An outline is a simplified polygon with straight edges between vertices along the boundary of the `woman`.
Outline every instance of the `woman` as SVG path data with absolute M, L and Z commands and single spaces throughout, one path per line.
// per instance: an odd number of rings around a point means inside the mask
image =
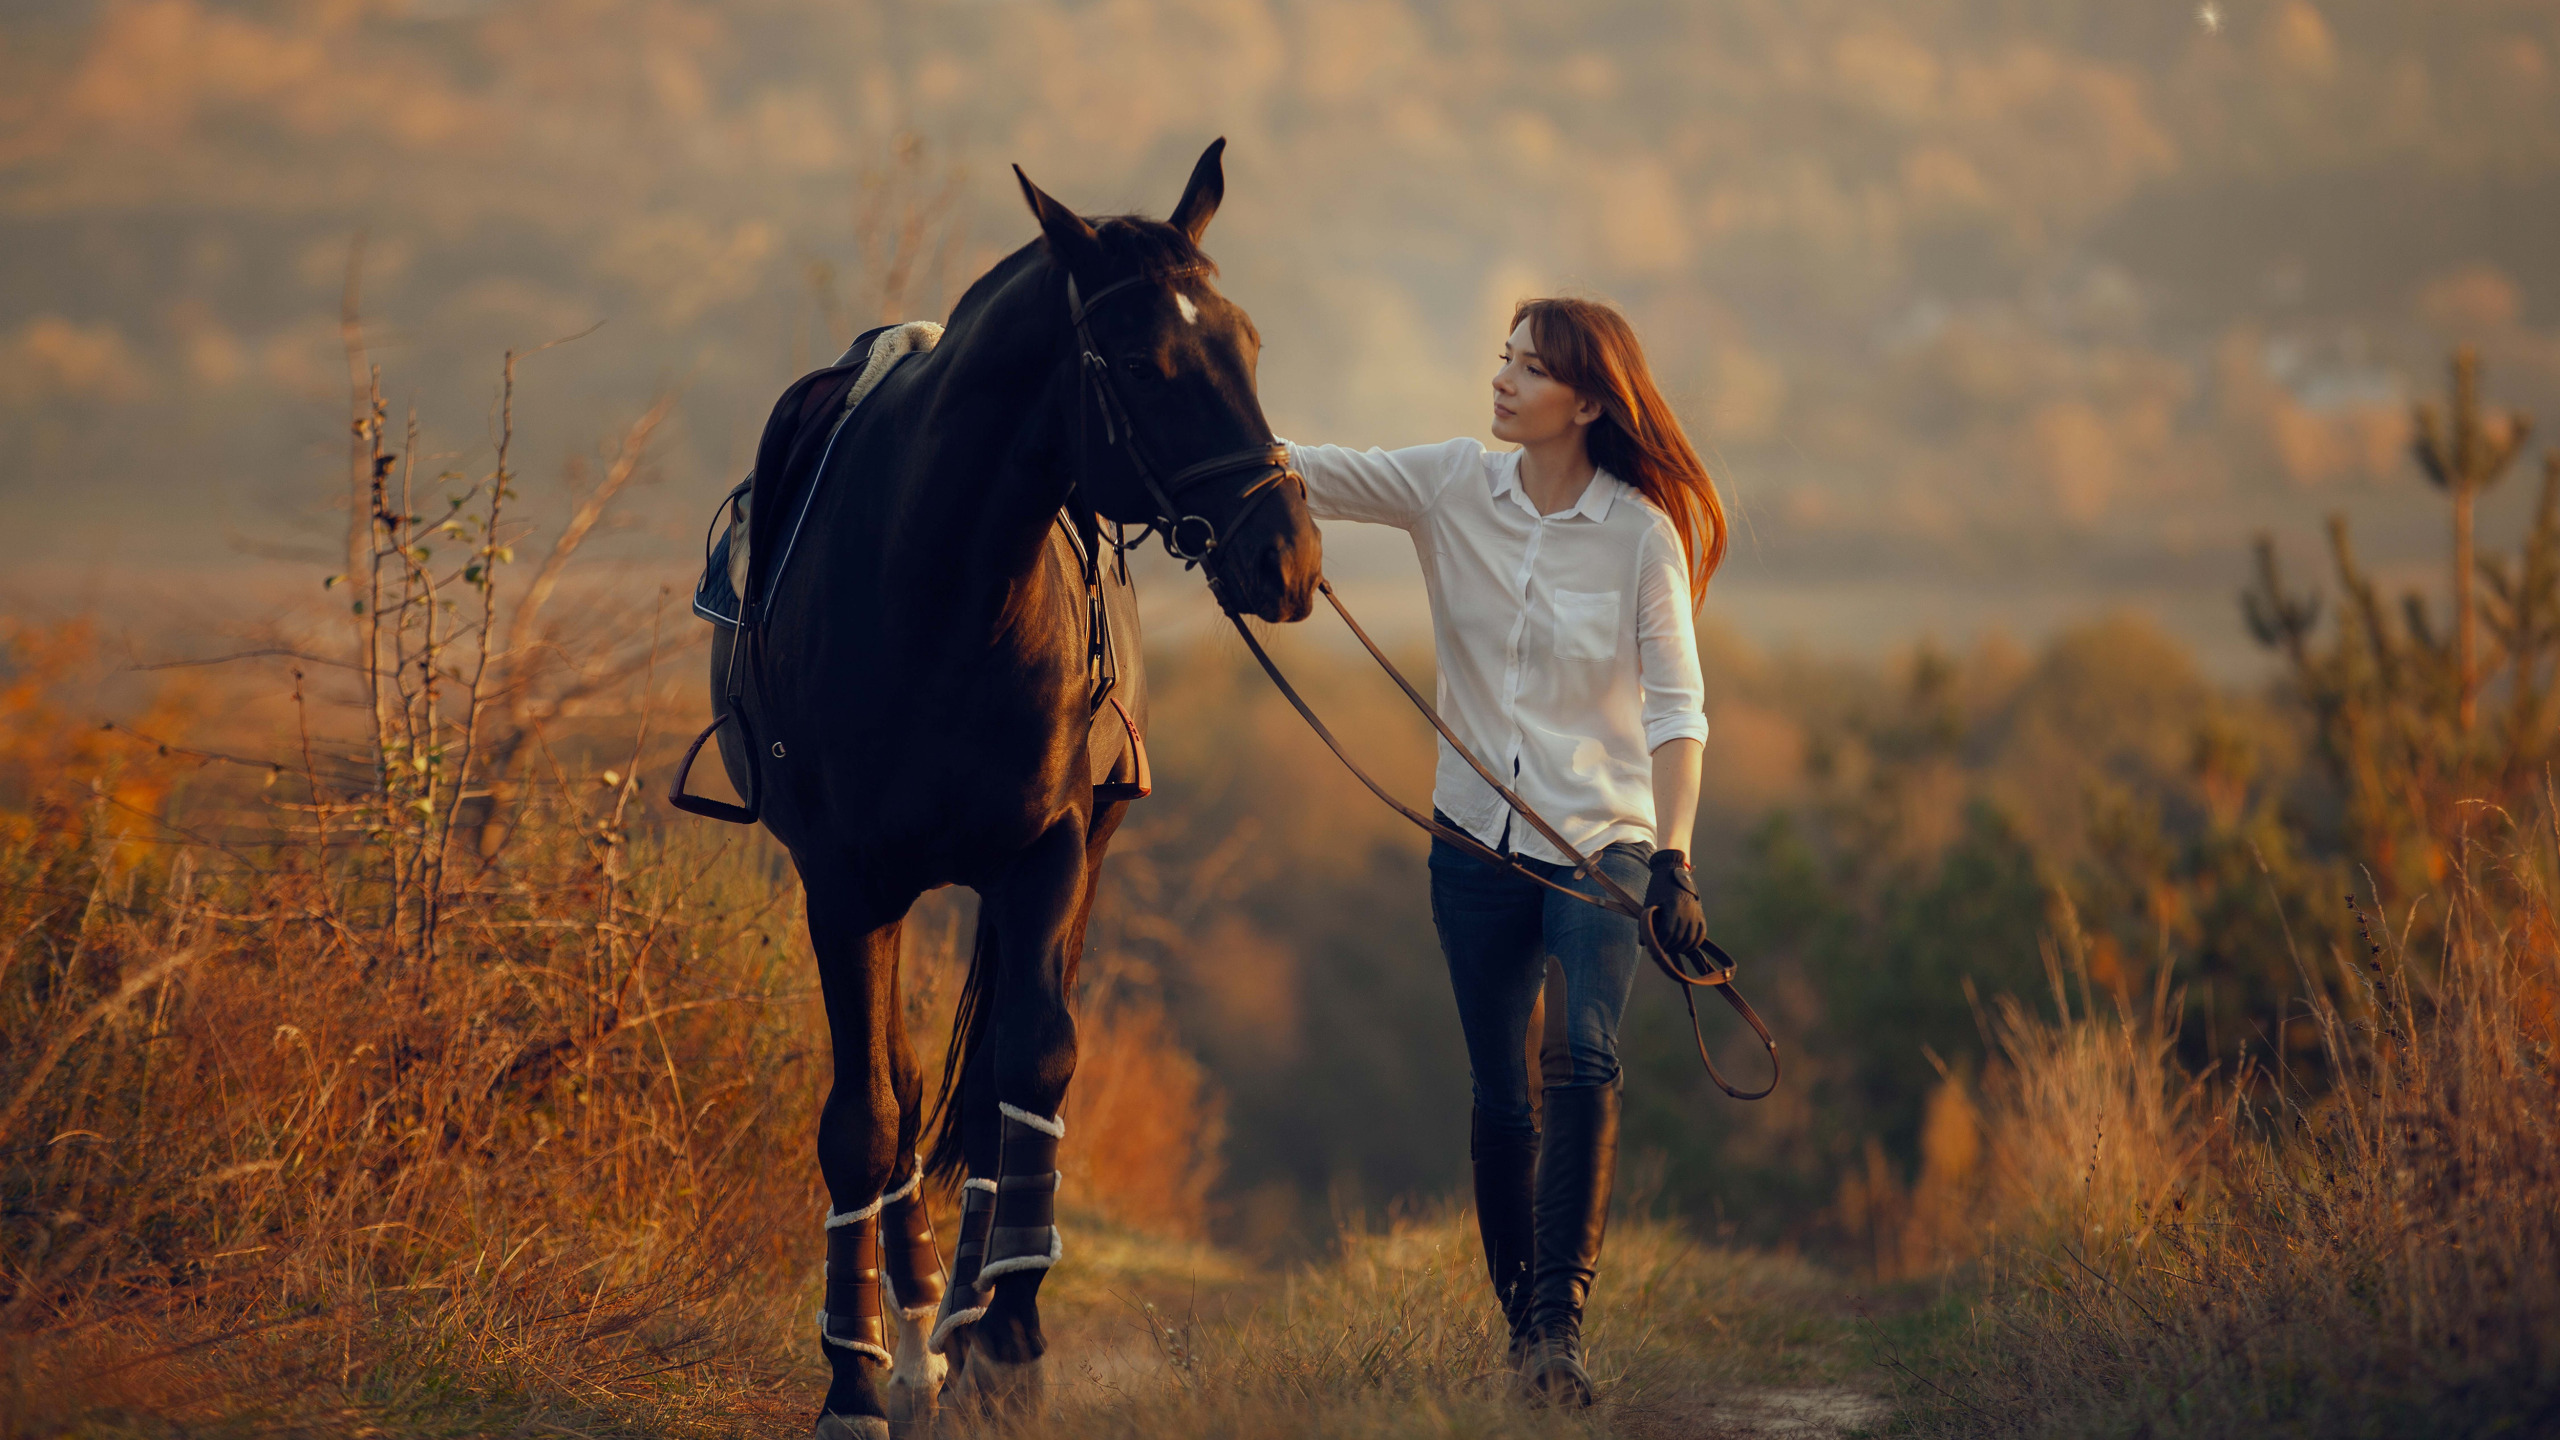
M 1624 889 L 1643 894 L 1664 944 L 1690 950 L 1707 935 L 1687 856 L 1706 733 L 1692 609 L 1726 550 L 1725 518 L 1717 491 L 1655 385 L 1630 324 L 1611 306 L 1579 299 L 1540 299 L 1519 304 L 1493 385 L 1493 436 L 1518 448 L 1494 453 L 1472 438 L 1391 452 L 1291 446 L 1315 516 L 1395 525 L 1413 535 L 1433 613 L 1440 713 L 1470 749 Z M 1615 1037 L 1642 953 L 1634 921 L 1569 899 L 1435 839 L 1429 861 L 1433 912 L 1469 1053 L 1474 1099 L 1471 1150 L 1480 1233 L 1525 1393 L 1562 1404 L 1589 1405 L 1594 1397 L 1579 1345 L 1584 1305 L 1598 1259 L 1613 1178 L 1621 1088 Z M 1598 894 L 1444 742 L 1433 795 L 1440 818 L 1564 886 Z M 1529 1091 L 1526 1033 L 1552 958 L 1561 963 L 1564 1056 L 1549 1061 L 1541 1136 Z

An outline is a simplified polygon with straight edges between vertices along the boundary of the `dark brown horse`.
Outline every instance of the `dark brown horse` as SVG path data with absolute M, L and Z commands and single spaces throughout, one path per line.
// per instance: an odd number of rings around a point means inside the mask
M 1053 536 L 1062 507 L 1095 555 L 1111 523 L 1158 526 L 1178 553 L 1200 557 L 1221 605 L 1274 622 L 1305 618 L 1320 569 L 1320 539 L 1259 407 L 1254 380 L 1258 338 L 1245 312 L 1218 294 L 1198 242 L 1223 196 L 1220 140 L 1201 157 L 1169 223 L 1125 216 L 1089 223 L 1021 179 L 1043 237 L 1006 258 L 967 290 L 937 347 L 904 361 L 871 391 L 822 453 L 788 565 L 761 583 L 744 630 L 720 630 L 711 663 L 718 695 L 744 634 L 753 680 L 721 705 L 723 758 L 741 794 L 759 788 L 762 821 L 788 849 L 800 874 L 833 1042 L 833 1087 L 820 1120 L 817 1155 L 831 1198 L 822 1345 L 834 1369 L 818 1434 L 871 1437 L 932 1410 L 939 1390 L 1018 1408 L 1040 1396 L 1038 1286 L 1061 1252 L 1051 1207 L 1077 1033 L 1068 1004 L 1101 859 L 1128 802 L 1098 799 L 1089 771 L 1088 584 Z M 977 936 L 930 1162 L 919 1160 L 927 1087 L 902 1025 L 897 972 L 902 919 L 925 890 L 966 884 L 981 896 Z M 963 1224 L 947 1291 L 919 1191 L 923 1169 L 965 1177 Z

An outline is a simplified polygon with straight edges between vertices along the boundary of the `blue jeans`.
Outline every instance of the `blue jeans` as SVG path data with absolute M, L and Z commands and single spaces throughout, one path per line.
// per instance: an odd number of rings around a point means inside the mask
M 1567 898 L 1523 877 L 1495 869 L 1435 837 L 1428 860 L 1433 918 L 1449 971 L 1470 1062 L 1474 1102 L 1486 1125 L 1523 1135 L 1535 1129 L 1529 1091 L 1528 1026 L 1546 979 L 1549 957 L 1560 963 L 1564 981 L 1564 1027 L 1569 1073 L 1550 1088 L 1604 1086 L 1618 1079 L 1617 1034 L 1642 953 L 1635 923 L 1624 916 Z M 1642 896 L 1649 880 L 1649 846 L 1621 841 L 1594 857 L 1597 865 L 1622 887 Z M 1599 896 L 1595 880 L 1574 878 L 1571 867 L 1518 856 L 1519 863 L 1579 892 Z

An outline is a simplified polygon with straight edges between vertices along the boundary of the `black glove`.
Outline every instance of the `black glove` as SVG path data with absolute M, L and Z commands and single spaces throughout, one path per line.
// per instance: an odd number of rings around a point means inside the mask
M 1650 858 L 1651 879 L 1644 899 L 1655 937 L 1668 952 L 1675 956 L 1699 949 L 1707 939 L 1707 926 L 1689 862 L 1684 851 L 1656 850 Z

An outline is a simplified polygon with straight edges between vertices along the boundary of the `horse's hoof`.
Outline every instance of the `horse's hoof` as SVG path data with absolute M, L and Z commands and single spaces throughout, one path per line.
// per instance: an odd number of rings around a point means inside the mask
M 903 1377 L 893 1378 L 886 1388 L 885 1402 L 888 1413 L 886 1435 L 889 1440 L 932 1440 L 939 1408 L 940 1375 L 936 1375 L 930 1382 L 911 1383 Z
M 932 1322 L 932 1310 L 922 1309 L 912 1315 L 892 1309 L 891 1318 L 895 1334 L 895 1356 L 884 1390 L 892 1440 L 929 1440 L 938 1406 L 938 1396 L 946 1381 L 952 1359 L 927 1349 L 928 1330 Z
M 892 1431 L 889 1420 L 868 1416 L 845 1416 L 832 1413 L 822 1413 L 813 1429 L 811 1440 L 891 1440 Z
M 946 1388 L 955 1399 L 988 1418 L 1017 1418 L 1038 1414 L 1045 1404 L 1045 1369 L 1040 1359 L 1016 1363 L 997 1360 L 982 1349 L 972 1349 Z

